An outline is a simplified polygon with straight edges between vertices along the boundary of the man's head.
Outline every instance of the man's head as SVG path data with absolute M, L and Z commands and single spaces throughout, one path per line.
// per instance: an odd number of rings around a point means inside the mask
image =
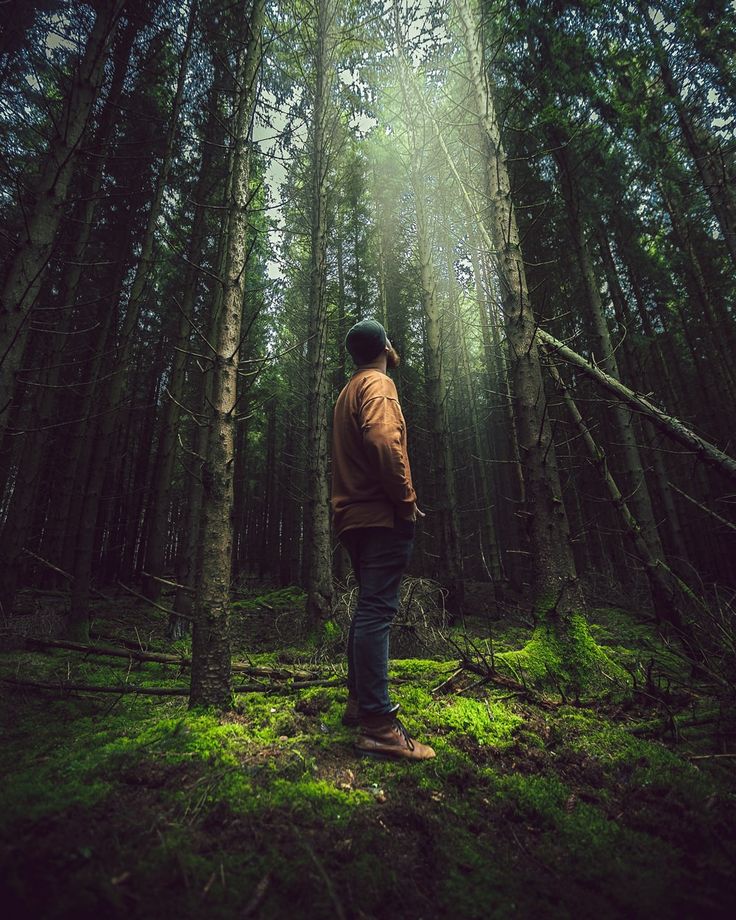
M 352 326 L 348 332 L 345 341 L 346 347 L 356 365 L 360 366 L 372 363 L 385 353 L 388 368 L 398 367 L 400 359 L 398 354 L 389 341 L 383 326 L 375 320 L 369 319 L 364 319 Z

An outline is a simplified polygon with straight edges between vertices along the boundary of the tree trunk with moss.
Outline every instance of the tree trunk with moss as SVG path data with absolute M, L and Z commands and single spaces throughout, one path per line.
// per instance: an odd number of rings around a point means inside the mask
M 484 146 L 487 218 L 495 255 L 510 351 L 510 368 L 516 429 L 524 476 L 526 500 L 525 508 L 532 565 L 532 590 L 536 629 L 526 649 L 505 658 L 509 667 L 523 669 L 528 680 L 579 689 L 596 683 L 603 668 L 612 664 L 591 638 L 583 612 L 584 600 L 574 563 L 567 517 L 562 498 L 536 336 L 536 324 L 529 296 L 506 158 L 497 117 L 487 78 L 477 12 L 468 0 L 455 0 L 468 59 L 466 66 Z
M 200 543 L 192 653 L 192 673 L 189 704 L 229 707 L 232 701 L 229 614 L 233 535 L 233 478 L 237 382 L 248 247 L 250 192 L 249 188 L 251 129 L 262 50 L 261 36 L 264 18 L 265 0 L 253 0 L 244 38 L 245 42 L 238 71 L 239 96 L 233 129 L 232 179 L 222 300 L 211 368 L 212 384 L 209 406 L 207 449 L 202 470 L 203 500 L 199 534 Z

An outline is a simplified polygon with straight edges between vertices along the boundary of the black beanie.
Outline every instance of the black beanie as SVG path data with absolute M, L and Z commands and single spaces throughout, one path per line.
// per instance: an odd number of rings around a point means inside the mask
M 377 321 L 370 319 L 364 319 L 352 326 L 348 332 L 345 341 L 345 345 L 356 365 L 361 365 L 371 362 L 385 349 L 387 342 L 387 336 L 384 327 Z

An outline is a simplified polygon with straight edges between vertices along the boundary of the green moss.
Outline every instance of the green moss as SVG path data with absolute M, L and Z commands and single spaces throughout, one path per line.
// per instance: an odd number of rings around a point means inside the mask
M 564 708 L 560 711 L 557 731 L 570 749 L 581 751 L 622 772 L 640 789 L 648 789 L 654 794 L 675 795 L 694 810 L 702 808 L 713 791 L 712 782 L 698 769 L 661 744 L 634 736 L 624 727 L 616 725 L 590 710 Z
M 232 602 L 230 606 L 233 611 L 277 608 L 286 608 L 302 606 L 307 596 L 299 586 L 288 586 L 279 588 L 254 596 L 239 599 Z
M 562 916 L 696 916 L 719 904 L 719 889 L 730 876 L 733 821 L 730 796 L 709 778 L 710 760 L 691 767 L 681 753 L 632 734 L 619 717 L 571 706 L 541 707 L 496 689 L 485 695 L 431 694 L 457 665 L 452 661 L 413 659 L 392 662 L 391 694 L 402 706 L 401 717 L 414 736 L 433 745 L 438 758 L 419 764 L 361 760 L 352 752 L 353 731 L 341 726 L 345 687 L 318 687 L 288 694 L 242 693 L 237 712 L 187 711 L 185 701 L 104 697 L 56 701 L 47 696 L 7 696 L 0 708 L 5 730 L 0 765 L 4 780 L 3 853 L 17 853 L 12 892 L 33 899 L 46 877 L 49 889 L 22 916 L 134 912 L 154 890 L 164 893 L 152 908 L 169 916 L 226 918 L 242 914 L 262 880 L 270 878 L 257 913 L 268 920 L 297 910 L 307 919 L 334 914 L 336 898 L 347 913 L 398 916 L 410 909 L 431 916 L 556 918 Z M 597 642 L 627 644 L 624 618 L 614 611 L 563 643 L 537 629 L 528 645 L 543 658 L 542 685 L 552 664 L 571 686 L 581 668 L 568 663 L 568 651 L 589 652 L 595 667 L 602 667 Z M 68 668 L 90 682 L 121 682 L 121 668 L 56 654 L 22 657 L 23 676 L 56 678 Z M 184 683 L 176 668 L 144 665 L 130 680 Z M 493 638 L 495 651 L 518 643 L 516 627 Z M 281 652 L 248 655 L 254 663 L 278 662 Z M 516 662 L 517 676 L 530 682 L 531 664 Z M 307 644 L 286 651 L 298 661 L 310 654 Z M 19 665 L 15 656 L 5 666 L 8 674 Z M 126 871 L 128 881 L 111 882 Z
M 450 704 L 442 708 L 438 714 L 438 720 L 449 726 L 451 737 L 464 736 L 470 737 L 482 745 L 491 745 L 499 749 L 511 746 L 514 734 L 523 722 L 522 718 L 500 703 L 463 698 L 454 698 Z
M 347 818 L 353 809 L 373 802 L 373 797 L 366 791 L 358 789 L 344 790 L 325 780 L 308 778 L 292 781 L 277 778 L 267 787 L 256 792 L 252 805 L 270 809 L 280 807 L 286 807 L 295 813 L 306 812 L 324 819 L 340 821 Z
M 545 625 L 536 627 L 527 645 L 522 650 L 501 653 L 496 656 L 497 664 L 521 683 L 542 689 L 555 690 L 566 696 L 594 695 L 602 693 L 620 692 L 631 683 L 629 676 L 593 638 L 585 618 L 580 614 L 572 616 L 564 631 Z
M 178 717 L 157 720 L 133 737 L 123 737 L 110 746 L 111 750 L 130 751 L 134 749 L 164 754 L 169 762 L 193 758 L 223 765 L 234 765 L 238 763 L 238 754 L 249 741 L 249 735 L 244 725 L 235 722 L 225 721 L 215 712 L 204 710 L 192 710 Z
M 391 677 L 401 680 L 410 680 L 422 682 L 430 682 L 448 675 L 456 668 L 455 662 L 440 661 L 432 659 L 424 659 L 413 658 L 409 659 L 391 659 L 389 671 Z

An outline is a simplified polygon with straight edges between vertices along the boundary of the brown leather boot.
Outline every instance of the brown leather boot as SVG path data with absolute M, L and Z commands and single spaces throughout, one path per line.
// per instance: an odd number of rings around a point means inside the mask
M 342 724 L 346 726 L 354 727 L 358 725 L 360 721 L 359 716 L 359 706 L 357 697 L 349 695 L 344 713 L 341 720 Z
M 360 755 L 383 759 L 427 760 L 435 757 L 435 751 L 429 746 L 412 739 L 400 720 L 393 714 L 389 714 L 388 720 L 384 717 L 382 722 L 374 717 L 372 720 L 361 718 L 360 731 L 355 743 L 355 748 Z

